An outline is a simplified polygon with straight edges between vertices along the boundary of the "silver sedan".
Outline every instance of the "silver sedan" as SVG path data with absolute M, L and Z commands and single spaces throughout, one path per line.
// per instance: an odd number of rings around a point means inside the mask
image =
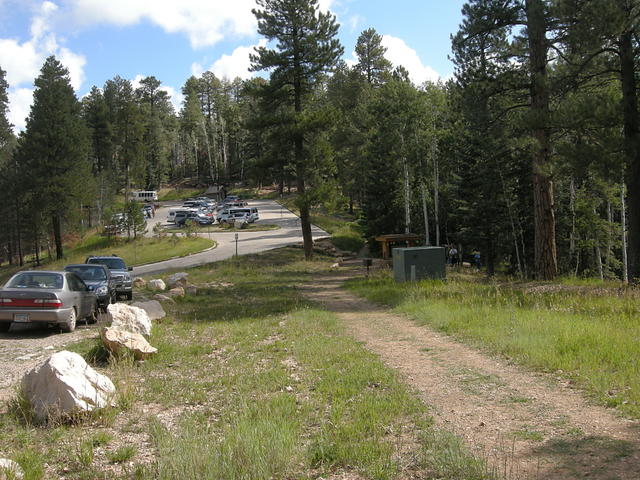
M 88 323 L 97 321 L 97 297 L 75 273 L 69 272 L 45 271 L 24 271 L 16 274 L 10 279 L 0 291 L 0 331 L 8 331 L 12 323 L 39 323 L 59 325 L 63 332 L 70 332 L 74 330 L 78 319 L 85 319 Z

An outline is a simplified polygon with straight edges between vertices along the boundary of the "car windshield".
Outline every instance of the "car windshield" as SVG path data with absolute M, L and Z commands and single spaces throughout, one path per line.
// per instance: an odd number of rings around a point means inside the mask
M 94 264 L 101 264 L 106 265 L 109 269 L 114 270 L 125 270 L 126 266 L 123 260 L 119 258 L 115 257 L 113 258 L 93 258 L 89 259 L 87 263 Z
M 106 274 L 103 268 L 90 266 L 76 266 L 64 268 L 66 270 L 72 272 L 76 274 L 84 281 L 95 281 L 106 280 Z
M 26 272 L 15 275 L 6 285 L 5 288 L 29 288 L 52 289 L 62 289 L 63 285 L 63 276 L 60 274 L 52 273 L 30 272 Z

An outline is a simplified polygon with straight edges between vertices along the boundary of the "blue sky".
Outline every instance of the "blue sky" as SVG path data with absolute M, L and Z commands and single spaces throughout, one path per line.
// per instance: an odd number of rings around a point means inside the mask
M 85 95 L 93 85 L 102 86 L 105 81 L 117 75 L 134 81 L 148 75 L 155 75 L 170 94 L 177 110 L 181 103 L 180 89 L 189 76 L 211 70 L 220 77 L 250 77 L 248 55 L 261 40 L 251 10 L 255 5 L 254 0 L 0 0 L 0 65 L 7 73 L 7 79 L 10 84 L 10 120 L 18 130 L 22 129 L 31 103 L 33 83 L 45 58 L 54 53 L 69 70 L 72 83 L 79 97 Z M 373 27 L 382 35 L 389 60 L 406 67 L 415 83 L 449 77 L 454 69 L 447 58 L 450 52 L 450 35 L 456 31 L 461 19 L 462 0 L 319 0 L 320 7 L 335 14 L 340 25 L 339 37 L 345 49 L 345 59 L 350 62 L 358 35 L 366 28 Z

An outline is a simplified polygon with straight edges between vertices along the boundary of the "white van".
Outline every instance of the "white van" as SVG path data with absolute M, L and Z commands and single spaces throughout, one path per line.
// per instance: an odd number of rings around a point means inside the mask
M 175 217 L 176 213 L 181 212 L 189 213 L 190 212 L 196 212 L 199 210 L 194 208 L 178 207 L 180 208 L 173 208 L 169 210 L 167 218 L 167 223 L 175 223 Z
M 258 210 L 256 207 L 236 207 L 232 208 L 226 208 L 217 214 L 217 220 L 220 224 L 228 221 L 230 217 L 238 217 L 247 216 L 247 223 L 252 223 L 259 219 Z
M 130 194 L 130 200 L 136 201 L 147 202 L 158 201 L 158 195 L 157 191 L 131 191 Z

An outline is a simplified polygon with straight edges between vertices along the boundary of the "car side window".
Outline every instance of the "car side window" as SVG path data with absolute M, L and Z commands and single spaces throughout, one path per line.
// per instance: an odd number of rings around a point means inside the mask
M 71 290 L 76 291 L 85 291 L 86 287 L 84 283 L 74 274 L 70 274 L 67 278 Z

